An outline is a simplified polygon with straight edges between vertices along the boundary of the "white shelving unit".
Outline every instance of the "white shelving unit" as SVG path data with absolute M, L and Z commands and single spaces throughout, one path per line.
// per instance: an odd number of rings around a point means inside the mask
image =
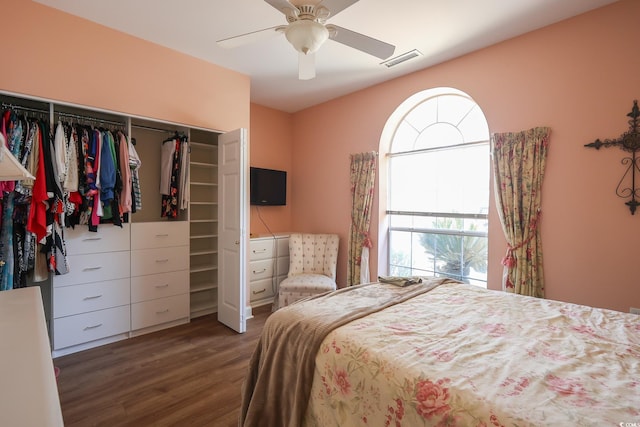
M 217 139 L 217 134 L 192 129 L 190 141 L 191 152 L 190 161 L 190 302 L 191 318 L 213 313 L 217 311 L 218 229 L 218 209 L 217 156 L 218 152 Z

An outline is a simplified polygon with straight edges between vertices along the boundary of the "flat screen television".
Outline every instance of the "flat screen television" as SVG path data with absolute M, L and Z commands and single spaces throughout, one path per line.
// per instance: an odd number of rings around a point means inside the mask
M 281 206 L 286 205 L 286 191 L 287 171 L 250 167 L 250 201 L 251 205 L 276 206 Z

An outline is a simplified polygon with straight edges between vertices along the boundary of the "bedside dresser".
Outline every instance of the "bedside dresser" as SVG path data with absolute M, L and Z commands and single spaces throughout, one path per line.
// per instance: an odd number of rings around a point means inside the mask
M 248 278 L 249 282 L 250 302 L 251 308 L 273 303 L 274 299 L 278 292 L 278 287 L 281 281 L 287 277 L 289 265 L 289 234 L 277 234 L 274 236 L 266 236 L 254 237 L 250 239 L 249 250 L 249 269 Z

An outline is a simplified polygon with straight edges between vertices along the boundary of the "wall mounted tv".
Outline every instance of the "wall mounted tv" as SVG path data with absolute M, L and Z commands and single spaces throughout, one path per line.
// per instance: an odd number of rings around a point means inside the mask
M 250 169 L 250 201 L 251 205 L 275 206 L 281 206 L 286 205 L 286 190 L 287 172 L 279 170 L 267 169 L 252 167 Z

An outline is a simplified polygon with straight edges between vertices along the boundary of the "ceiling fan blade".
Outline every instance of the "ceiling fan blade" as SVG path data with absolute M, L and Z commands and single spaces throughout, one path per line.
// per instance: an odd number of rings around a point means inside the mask
M 296 7 L 291 3 L 287 0 L 265 0 L 265 2 L 269 4 L 276 9 L 286 15 L 287 13 L 286 14 L 287 9 L 296 10 Z
M 336 15 L 343 10 L 359 1 L 360 0 L 323 0 L 319 5 L 326 7 L 330 12 L 332 17 Z
M 216 41 L 218 45 L 223 48 L 233 48 L 241 46 L 262 40 L 281 34 L 280 30 L 283 26 L 277 26 L 256 31 L 232 37 Z
M 381 59 L 385 59 L 391 56 L 395 50 L 395 46 L 365 35 L 334 25 L 327 25 L 327 28 L 336 29 L 335 35 L 330 29 L 330 38 L 338 42 L 364 52 L 377 57 Z
M 312 79 L 316 77 L 315 66 L 315 53 L 305 54 L 301 52 L 299 54 L 299 80 L 308 80 Z

